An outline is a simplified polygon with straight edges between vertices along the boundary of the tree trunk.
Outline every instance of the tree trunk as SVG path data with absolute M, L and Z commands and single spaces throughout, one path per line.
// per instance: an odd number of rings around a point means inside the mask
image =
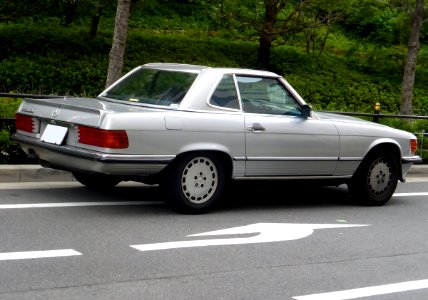
M 118 79 L 121 77 L 122 70 L 124 61 L 124 57 L 128 30 L 128 25 L 130 14 L 131 0 L 118 0 L 116 16 L 115 21 L 115 26 L 111 50 L 109 56 L 109 62 L 107 78 L 106 83 L 106 88 L 108 87 Z
M 90 29 L 89 33 L 89 37 L 92 39 L 96 37 L 98 29 L 99 21 L 100 21 L 101 13 L 102 9 L 101 0 L 98 0 L 96 4 L 95 12 L 93 16 L 92 16 Z
M 64 0 L 63 5 L 64 12 L 62 13 L 64 14 L 62 24 L 68 26 L 69 25 L 75 20 L 79 3 L 78 0 Z
M 419 40 L 421 29 L 423 24 L 424 10 L 424 0 L 417 0 L 416 7 L 414 12 L 412 16 L 412 25 L 411 32 L 408 44 L 408 51 L 401 88 L 401 101 L 400 114 L 407 115 L 412 115 L 412 104 L 413 92 L 418 55 L 420 47 L 420 40 Z
M 256 65 L 258 69 L 267 69 L 269 65 L 270 61 L 270 52 L 272 45 L 272 43 L 275 37 L 274 28 L 279 12 L 283 9 L 285 5 L 285 1 L 279 0 L 265 0 L 265 16 L 264 21 L 263 28 L 260 35 L 258 52 L 257 61 Z

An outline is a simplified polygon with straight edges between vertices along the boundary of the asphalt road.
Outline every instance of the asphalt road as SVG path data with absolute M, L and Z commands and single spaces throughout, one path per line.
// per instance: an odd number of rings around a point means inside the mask
M 181 215 L 173 212 L 163 203 L 158 188 L 133 184 L 122 184 L 112 191 L 104 192 L 91 191 L 74 182 L 63 183 L 0 183 L 0 299 L 266 299 L 360 299 L 428 299 L 428 186 L 427 181 L 400 183 L 392 200 L 384 207 L 365 207 L 349 202 L 345 187 L 326 188 L 290 185 L 281 183 L 271 184 L 248 183 L 237 186 L 227 202 L 214 212 L 203 215 Z

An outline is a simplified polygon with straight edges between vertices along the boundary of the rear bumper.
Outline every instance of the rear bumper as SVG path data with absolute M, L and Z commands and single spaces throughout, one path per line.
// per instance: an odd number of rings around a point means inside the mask
M 79 171 L 128 176 L 150 176 L 158 173 L 166 167 L 176 156 L 170 155 L 141 155 L 119 154 L 113 154 L 100 152 L 73 147 L 46 143 L 34 138 L 18 134 L 14 134 L 11 139 L 18 143 L 23 150 L 30 155 L 38 158 L 43 166 L 70 171 Z

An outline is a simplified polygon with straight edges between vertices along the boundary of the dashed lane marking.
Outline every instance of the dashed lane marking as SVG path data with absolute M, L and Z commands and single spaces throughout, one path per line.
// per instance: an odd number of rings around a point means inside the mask
M 404 197 L 421 196 L 428 196 L 428 192 L 415 192 L 413 193 L 396 193 L 392 196 Z
M 75 256 L 82 255 L 81 253 L 76 251 L 72 249 L 63 249 L 61 250 L 54 250 L 36 251 L 14 252 L 10 252 L 0 253 L 0 261 L 11 260 L 29 259 L 40 258 L 64 257 L 71 256 Z
M 17 204 L 4 204 L 0 205 L 0 209 L 12 209 L 33 208 L 43 208 L 66 207 L 72 207 L 95 206 L 120 206 L 143 205 L 150 205 L 163 204 L 163 202 L 157 201 L 121 201 L 117 202 L 76 202 L 54 203 L 39 203 Z
M 424 280 L 410 281 L 392 284 L 383 285 L 339 291 L 324 293 L 307 295 L 301 296 L 296 296 L 292 299 L 299 300 L 343 300 L 354 299 L 373 296 L 378 295 L 383 295 L 396 293 L 415 290 L 424 289 L 428 288 L 428 280 L 426 279 Z

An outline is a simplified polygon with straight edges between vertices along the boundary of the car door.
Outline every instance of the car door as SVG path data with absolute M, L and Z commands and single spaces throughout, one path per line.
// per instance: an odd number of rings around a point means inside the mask
M 339 154 L 339 136 L 336 128 L 332 123 L 308 117 L 302 117 L 300 104 L 277 78 L 271 78 L 236 76 L 239 91 L 245 116 L 246 142 L 246 176 L 328 176 L 333 174 L 337 165 Z

